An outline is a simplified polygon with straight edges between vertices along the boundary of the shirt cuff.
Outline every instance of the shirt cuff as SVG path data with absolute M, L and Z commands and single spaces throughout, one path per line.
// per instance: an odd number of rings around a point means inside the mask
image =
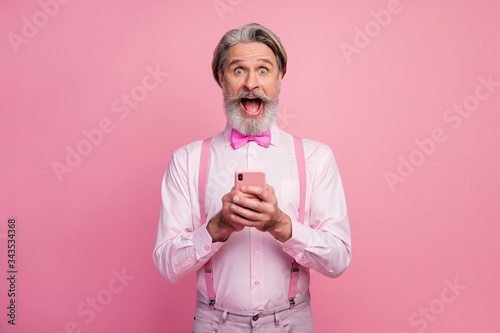
M 310 239 L 312 230 L 308 227 L 297 221 L 292 220 L 292 237 L 284 243 L 280 243 L 282 248 L 286 253 L 295 258 L 304 251 L 308 244 Z
M 200 258 L 211 255 L 219 250 L 219 248 L 225 243 L 220 242 L 212 243 L 212 238 L 207 229 L 207 222 L 203 225 L 194 231 L 193 232 L 193 242 L 197 252 Z

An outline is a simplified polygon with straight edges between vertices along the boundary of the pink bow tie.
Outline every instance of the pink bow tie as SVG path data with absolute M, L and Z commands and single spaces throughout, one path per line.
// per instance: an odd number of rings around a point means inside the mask
M 231 143 L 233 148 L 236 149 L 240 148 L 244 145 L 249 141 L 254 141 L 261 146 L 268 148 L 269 145 L 271 140 L 271 133 L 269 129 L 267 131 L 260 135 L 256 136 L 247 136 L 240 133 L 234 129 L 232 129 L 231 136 Z

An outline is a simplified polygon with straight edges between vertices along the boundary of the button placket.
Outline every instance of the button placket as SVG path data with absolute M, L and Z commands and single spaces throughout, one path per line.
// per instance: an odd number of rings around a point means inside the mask
M 258 157 L 258 153 L 257 148 L 258 144 L 254 141 L 250 141 L 248 144 L 247 157 L 248 168 L 252 169 L 255 168 L 259 168 Z
M 264 264 L 264 260 L 262 251 L 263 247 L 263 240 L 262 233 L 254 228 L 250 228 L 250 249 L 252 249 L 251 256 L 250 272 L 251 280 L 251 297 L 252 303 L 256 304 L 260 304 L 263 302 L 264 292 L 263 288 Z

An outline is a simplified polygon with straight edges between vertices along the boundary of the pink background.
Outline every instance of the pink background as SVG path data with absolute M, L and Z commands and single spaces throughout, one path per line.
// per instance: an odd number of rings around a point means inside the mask
M 178 146 L 219 133 L 225 125 L 220 89 L 213 80 L 210 65 L 213 48 L 225 31 L 253 21 L 267 26 L 281 37 L 289 56 L 288 71 L 283 81 L 278 125 L 288 132 L 327 143 L 334 150 L 344 183 L 352 231 L 353 259 L 350 268 L 335 281 L 313 273 L 312 286 L 314 320 L 317 332 L 499 332 L 499 201 L 500 84 L 485 86 L 479 78 L 500 82 L 500 3 L 493 1 L 300 1 L 217 0 L 213 1 L 82 1 L 0 1 L 1 212 L 0 217 L 0 332 L 190 332 L 195 291 L 194 275 L 171 285 L 158 274 L 152 260 L 160 201 L 160 183 L 171 154 Z M 16 327 L 7 324 L 7 218 L 17 218 Z M 58 177 L 53 163 L 65 164 L 69 148 L 86 154 Z M 137 101 L 133 108 L 126 107 L 121 97 L 133 93 Z M 150 79 L 147 68 L 163 72 L 156 82 Z M 449 108 L 465 103 L 469 111 L 458 114 Z M 129 279 L 121 283 L 113 274 L 125 273 Z M 97 310 L 91 310 L 92 297 L 97 299 Z M 94 133 L 92 145 L 84 133 Z

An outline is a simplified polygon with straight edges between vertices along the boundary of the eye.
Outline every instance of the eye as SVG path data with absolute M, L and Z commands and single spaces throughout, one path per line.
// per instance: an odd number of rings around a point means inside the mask
M 259 71 L 260 74 L 265 74 L 269 71 L 265 68 L 260 68 Z
M 236 73 L 234 74 L 242 74 L 243 73 L 243 69 L 241 68 L 236 68 L 234 72 Z

